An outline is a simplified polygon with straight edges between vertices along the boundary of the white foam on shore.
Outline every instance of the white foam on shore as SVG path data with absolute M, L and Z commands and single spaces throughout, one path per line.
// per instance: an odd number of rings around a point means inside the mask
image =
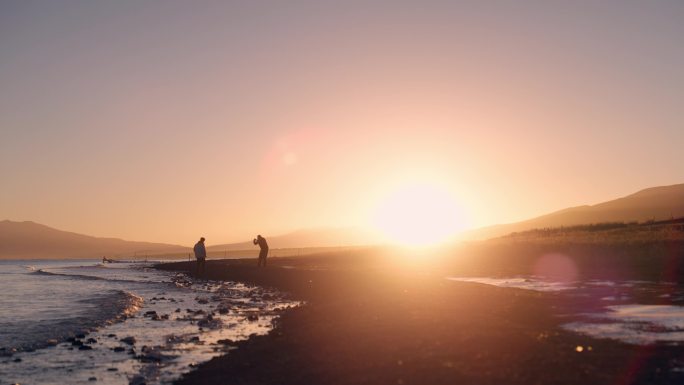
M 545 292 L 557 292 L 576 288 L 576 285 L 572 282 L 563 282 L 549 281 L 538 278 L 527 277 L 527 278 L 518 277 L 512 278 L 499 278 L 477 277 L 450 277 L 446 279 L 462 282 L 469 282 L 485 284 L 499 287 L 514 288 Z
M 131 306 L 125 308 L 126 316 L 117 323 L 109 322 L 83 331 L 86 335 L 77 339 L 77 343 L 48 334 L 42 338 L 51 340 L 46 348 L 26 350 L 0 356 L 0 383 L 67 384 L 91 384 L 94 377 L 98 384 L 110 385 L 142 382 L 152 385 L 169 384 L 199 364 L 233 349 L 231 341 L 247 340 L 250 336 L 267 334 L 274 326 L 274 321 L 286 308 L 300 305 L 299 301 L 291 301 L 277 291 L 233 282 L 194 280 L 180 273 L 176 274 L 154 269 L 145 264 L 130 264 L 73 266 L 69 264 L 50 269 L 32 277 L 48 277 L 53 288 L 62 287 L 70 294 L 73 288 L 75 295 L 83 295 L 83 287 L 94 294 L 126 289 L 125 295 L 134 297 Z M 95 307 L 114 307 L 114 303 L 98 303 Z M 125 341 L 129 336 L 135 340 L 132 344 Z M 37 280 L 32 286 L 39 286 L 41 282 Z M 79 310 L 79 305 L 70 311 Z
M 653 305 L 632 304 L 628 305 L 616 305 L 606 307 L 608 313 L 591 314 L 590 316 L 595 322 L 588 321 L 574 322 L 562 325 L 564 329 L 597 338 L 609 338 L 632 344 L 645 345 L 660 342 L 684 342 L 684 307 L 669 305 Z

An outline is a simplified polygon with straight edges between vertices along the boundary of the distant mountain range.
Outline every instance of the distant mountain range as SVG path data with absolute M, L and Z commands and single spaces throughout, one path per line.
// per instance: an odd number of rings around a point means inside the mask
M 587 205 L 569 208 L 531 219 L 520 222 L 492 226 L 468 231 L 461 234 L 460 239 L 485 239 L 536 228 L 545 228 L 586 224 L 612 222 L 624 222 L 656 220 L 684 217 L 684 183 L 675 185 L 655 187 L 642 190 L 636 193 L 617 199 L 594 205 Z
M 5 220 L 0 222 L 0 259 L 42 259 L 65 258 L 96 258 L 118 256 L 125 256 L 166 253 L 187 252 L 187 247 L 159 243 L 135 242 L 112 238 L 100 238 L 59 230 L 30 221 L 20 222 Z
M 18 222 L 5 220 L 0 222 L 0 259 L 36 259 L 81 258 L 100 258 L 104 256 L 116 259 L 123 259 L 137 256 L 187 253 L 191 252 L 191 247 L 159 243 L 125 241 L 120 239 L 95 237 L 59 230 L 30 221 Z M 276 248 L 327 247 L 371 244 L 374 240 L 370 233 L 357 228 L 319 228 L 321 229 L 300 230 L 280 236 L 268 237 L 269 247 Z M 252 241 L 238 243 L 214 245 L 208 244 L 208 252 L 243 250 L 253 250 L 257 248 Z
M 7 220 L 0 222 L 0 259 L 45 258 L 99 258 L 103 256 L 114 257 L 129 257 L 135 254 L 142 255 L 153 255 L 191 252 L 189 247 L 159 243 L 134 242 L 113 238 L 101 238 L 63 231 L 32 222 L 15 222 Z M 684 217 L 684 184 L 649 188 L 625 197 L 594 205 L 569 208 L 521 222 L 492 226 L 468 231 L 459 235 L 458 239 L 485 239 L 536 228 L 543 228 L 595 223 L 657 220 Z M 280 236 L 267 236 L 270 248 L 332 247 L 337 246 L 367 245 L 380 243 L 377 235 L 359 228 L 321 228 L 319 229 L 300 230 Z M 214 245 L 208 245 L 208 251 L 250 250 L 255 248 L 251 241 L 237 243 Z
M 304 229 L 278 236 L 269 236 L 265 235 L 270 248 L 291 248 L 314 247 L 355 246 L 374 244 L 380 243 L 376 234 L 360 228 L 353 227 L 337 228 L 332 227 L 328 228 Z M 250 241 L 245 242 L 215 245 L 208 245 L 208 251 L 239 250 L 248 250 L 257 247 Z

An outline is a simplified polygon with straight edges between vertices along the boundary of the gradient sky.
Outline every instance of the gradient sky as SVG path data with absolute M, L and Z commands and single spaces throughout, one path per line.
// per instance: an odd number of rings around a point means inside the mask
M 453 195 L 461 209 L 463 226 L 472 227 L 520 220 L 570 206 L 597 203 L 651 186 L 684 183 L 684 22 L 684 1 L 255 1 L 1 1 L 0 14 L 0 219 L 31 220 L 59 228 L 93 235 L 189 244 L 203 234 L 212 243 L 250 239 L 256 232 L 274 235 L 299 228 L 323 226 L 365 226 L 391 191 L 417 182 L 438 186 Z

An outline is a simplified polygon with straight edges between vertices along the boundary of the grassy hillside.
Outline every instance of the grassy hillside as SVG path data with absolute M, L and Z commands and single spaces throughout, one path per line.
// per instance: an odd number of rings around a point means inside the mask
M 665 221 L 650 221 L 639 223 L 607 223 L 566 227 L 534 229 L 484 241 L 474 241 L 463 244 L 443 259 L 447 270 L 461 275 L 506 276 L 538 274 L 537 268 L 541 260 L 547 256 L 566 261 L 563 271 L 573 270 L 578 278 L 621 279 L 642 279 L 684 282 L 684 218 Z
M 571 242 L 601 244 L 635 244 L 649 242 L 684 240 L 684 218 L 670 219 L 672 220 L 636 222 L 610 222 L 593 224 L 534 229 L 521 232 L 516 232 L 500 238 L 501 240 L 518 242 L 527 241 L 555 243 L 562 242 Z
M 544 228 L 613 222 L 638 222 L 667 220 L 684 216 L 684 184 L 656 187 L 646 189 L 625 197 L 594 205 L 588 205 L 570 208 L 562 210 L 525 221 L 488 227 L 467 232 L 463 234 L 462 239 L 485 239 L 504 235 L 515 232 L 520 232 L 537 228 Z

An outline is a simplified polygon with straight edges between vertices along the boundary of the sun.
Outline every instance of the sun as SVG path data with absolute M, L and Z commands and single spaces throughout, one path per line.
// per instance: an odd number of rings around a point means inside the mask
M 415 183 L 403 186 L 393 191 L 380 201 L 374 213 L 373 222 L 374 227 L 384 235 L 390 242 L 407 246 L 426 246 L 435 245 L 445 241 L 465 227 L 463 216 L 460 208 L 453 194 L 447 189 L 436 184 L 422 183 Z

